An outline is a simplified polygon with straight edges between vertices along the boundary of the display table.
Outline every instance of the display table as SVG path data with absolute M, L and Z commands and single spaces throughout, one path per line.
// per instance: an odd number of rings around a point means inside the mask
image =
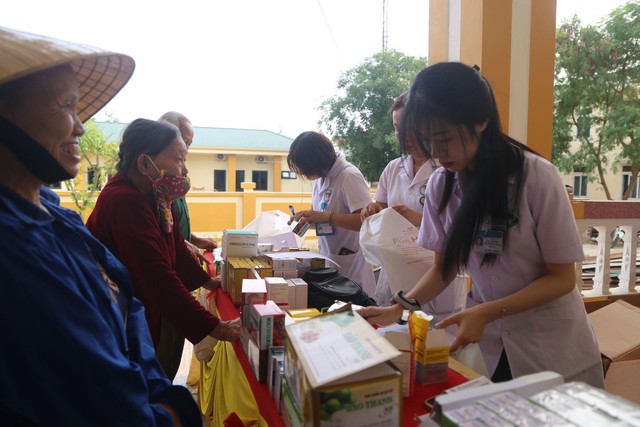
M 240 341 L 232 343 L 219 343 L 216 348 L 216 354 L 211 362 L 203 363 L 200 387 L 200 393 L 215 393 L 210 396 L 205 396 L 205 401 L 209 401 L 214 417 L 214 425 L 222 425 L 220 420 L 224 421 L 234 411 L 244 423 L 258 422 L 258 425 L 275 426 L 285 426 L 265 384 L 259 383 L 252 371 Z M 452 360 L 450 364 L 447 382 L 429 385 L 415 384 L 415 391 L 412 397 L 403 399 L 403 426 L 416 426 L 420 424 L 419 416 L 428 412 L 424 403 L 426 399 L 436 395 L 449 388 L 467 381 L 474 374 Z M 220 319 L 229 320 L 239 317 L 239 312 L 226 293 L 219 289 L 215 293 L 217 309 Z M 233 379 L 225 369 L 232 370 L 239 366 L 243 372 L 234 372 Z M 222 378 L 227 378 L 223 383 Z

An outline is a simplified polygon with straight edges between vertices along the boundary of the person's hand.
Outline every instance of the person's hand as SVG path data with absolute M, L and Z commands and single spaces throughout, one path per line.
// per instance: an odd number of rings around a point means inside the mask
M 205 289 L 212 291 L 221 287 L 221 279 L 219 275 L 215 277 L 211 277 L 207 282 L 202 285 Z
M 422 220 L 422 213 L 412 210 L 405 205 L 396 205 L 392 207 L 395 210 L 415 226 L 420 228 Z
M 372 325 L 387 326 L 394 324 L 402 317 L 403 309 L 400 305 L 396 304 L 388 307 L 365 307 L 358 310 L 358 314 L 360 315 Z
M 436 324 L 436 328 L 443 329 L 454 324 L 458 325 L 458 332 L 455 339 L 450 347 L 451 354 L 461 347 L 463 348 L 469 344 L 473 343 L 477 343 L 482 339 L 485 326 L 491 320 L 487 315 L 487 304 L 481 304 L 477 306 L 463 310 L 448 317 Z
M 330 212 L 319 211 L 309 210 L 299 211 L 288 223 L 289 225 L 293 220 L 298 221 L 299 224 L 309 223 L 311 224 L 325 222 L 329 222 Z
M 373 202 L 364 207 L 360 212 L 360 216 L 362 221 L 366 218 L 375 214 L 381 211 L 384 208 L 375 202 Z
M 236 319 L 228 321 L 221 321 L 214 329 L 209 335 L 221 341 L 235 341 L 240 338 L 241 328 L 241 323 L 240 318 L 236 318 Z
M 185 240 L 185 243 L 190 251 L 194 258 L 201 263 L 208 264 L 212 263 L 200 252 L 199 248 L 187 240 Z
M 213 240 L 209 238 L 205 238 L 199 237 L 193 234 L 191 236 L 191 243 L 195 245 L 198 249 L 208 250 L 212 251 L 218 247 L 217 243 Z

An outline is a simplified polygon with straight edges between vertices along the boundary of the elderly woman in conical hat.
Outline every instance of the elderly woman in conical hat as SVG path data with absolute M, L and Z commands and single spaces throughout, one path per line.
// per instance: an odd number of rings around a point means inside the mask
M 51 202 L 40 194 L 42 185 L 75 177 L 80 167 L 79 137 L 84 133 L 83 123 L 99 110 L 121 90 L 134 71 L 134 60 L 125 55 L 0 27 L 0 320 L 3 341 L 0 353 L 0 425 L 46 425 L 89 426 L 144 425 L 154 426 L 201 425 L 197 407 L 187 389 L 171 385 L 156 359 L 142 305 L 132 295 L 132 283 L 123 265 L 87 231 L 78 215 Z

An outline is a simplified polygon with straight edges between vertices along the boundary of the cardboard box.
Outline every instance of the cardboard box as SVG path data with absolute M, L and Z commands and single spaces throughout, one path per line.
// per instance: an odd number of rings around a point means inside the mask
M 301 414 L 306 426 L 334 426 L 341 425 L 353 427 L 402 425 L 402 374 L 395 366 L 387 361 L 400 354 L 397 350 L 356 313 L 348 311 L 330 313 L 286 326 L 287 336 L 285 347 L 285 377 L 293 399 L 288 405 L 295 405 Z
M 272 301 L 278 304 L 289 304 L 289 284 L 284 278 L 280 277 L 269 277 L 265 279 L 267 290 L 267 299 Z
M 224 266 L 224 278 L 223 282 L 225 291 L 229 294 L 230 298 L 234 304 L 238 305 L 242 304 L 242 280 L 247 279 L 256 278 L 252 270 L 256 272 L 260 278 L 273 277 L 273 270 L 269 264 L 256 258 L 246 257 L 231 257 L 226 260 Z
M 622 300 L 619 300 L 589 314 L 597 338 L 601 353 L 610 363 L 605 376 L 605 390 L 640 404 L 640 309 Z
M 285 314 L 274 304 L 254 304 L 246 307 L 249 309 L 248 323 L 246 327 L 249 333 L 260 349 L 267 349 L 271 346 L 281 346 L 284 344 L 285 334 L 284 318 Z
M 295 257 L 285 258 L 275 258 L 272 256 L 266 255 L 271 265 L 274 270 L 297 270 L 297 265 L 298 261 Z
M 267 291 L 266 284 L 264 279 L 243 279 L 242 284 L 242 305 L 258 304 L 262 304 L 266 303 L 267 297 Z
M 415 376 L 414 367 L 412 347 L 410 334 L 397 331 L 387 331 L 383 336 L 400 351 L 402 354 L 390 360 L 402 373 L 402 387 L 403 397 L 409 397 L 413 395 L 414 389 Z
M 287 404 L 295 407 L 295 413 L 303 419 L 304 425 L 317 427 L 342 425 L 353 427 L 363 427 L 373 425 L 396 426 L 402 424 L 402 373 L 391 363 L 383 363 L 366 369 L 326 385 L 315 388 L 311 387 L 306 376 L 302 375 L 298 378 L 287 376 L 287 365 L 295 364 L 289 351 L 285 350 L 285 374 L 283 378 L 289 385 L 289 392 L 293 396 Z M 295 390 L 290 387 L 292 382 L 299 381 L 299 385 Z M 297 372 L 302 372 L 302 368 L 298 365 Z
M 275 270 L 274 268 L 273 275 L 275 277 L 280 277 L 286 279 L 290 279 L 297 278 L 299 274 L 298 270 L 297 269 L 293 270 Z
M 284 375 L 283 374 L 282 380 L 281 403 L 281 411 L 283 422 L 286 427 L 304 427 L 305 423 L 301 412 L 296 402 L 292 391 Z
M 426 347 L 424 355 L 424 362 L 416 361 L 416 380 L 422 384 L 433 384 L 447 381 L 449 353 L 449 343 L 446 335 L 446 331 L 442 329 L 433 329 L 428 331 L 426 342 Z
M 270 394 L 274 401 L 280 413 L 280 402 L 282 382 L 282 377 L 284 370 L 284 346 L 270 347 L 269 352 L 267 370 L 267 384 Z
M 258 235 L 255 231 L 249 230 L 234 230 L 226 229 L 223 230 L 222 241 L 221 256 L 225 259 L 232 257 L 253 257 L 257 255 Z
M 308 304 L 308 285 L 304 279 L 298 278 L 292 278 L 287 281 L 295 285 L 295 303 L 290 305 L 297 309 L 307 308 Z
M 242 345 L 250 366 L 253 372 L 260 383 L 266 383 L 267 376 L 268 358 L 269 349 L 260 349 L 249 333 L 246 328 L 242 328 L 241 337 L 240 337 Z

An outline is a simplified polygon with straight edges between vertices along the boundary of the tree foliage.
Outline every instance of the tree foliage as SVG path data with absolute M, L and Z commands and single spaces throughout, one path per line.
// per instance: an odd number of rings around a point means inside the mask
M 85 133 L 80 139 L 80 148 L 82 160 L 81 167 L 86 167 L 75 178 L 65 181 L 65 186 L 71 194 L 71 198 L 76 207 L 77 212 L 84 218 L 85 212 L 94 205 L 96 194 L 105 184 L 109 177 L 114 174 L 118 156 L 118 145 L 110 140 L 95 123 L 93 119 L 85 123 Z
M 389 161 L 397 157 L 400 153 L 389 112 L 395 98 L 402 93 L 408 90 L 410 83 L 418 72 L 426 66 L 426 58 L 417 58 L 392 50 L 385 50 L 365 59 L 361 64 L 347 71 L 339 78 L 337 86 L 341 94 L 325 100 L 319 108 L 322 114 L 319 124 L 329 131 L 334 141 L 337 141 L 349 161 L 359 168 L 368 181 L 377 181 L 382 171 Z
M 552 157 L 555 164 L 564 172 L 571 172 L 576 165 L 582 167 L 592 180 L 598 181 L 602 186 L 608 199 L 612 198 L 604 176 L 607 170 L 617 171 L 617 166 L 622 162 L 631 162 L 633 171 L 637 171 L 640 160 L 640 149 L 638 145 L 640 118 L 639 90 L 640 86 L 640 4 L 631 2 L 612 11 L 607 20 L 600 24 L 583 26 L 577 17 L 560 25 L 556 34 L 555 107 Z M 579 142 L 577 150 L 570 147 L 573 138 Z M 624 197 L 629 197 L 630 187 Z M 635 183 L 635 174 L 631 182 Z

